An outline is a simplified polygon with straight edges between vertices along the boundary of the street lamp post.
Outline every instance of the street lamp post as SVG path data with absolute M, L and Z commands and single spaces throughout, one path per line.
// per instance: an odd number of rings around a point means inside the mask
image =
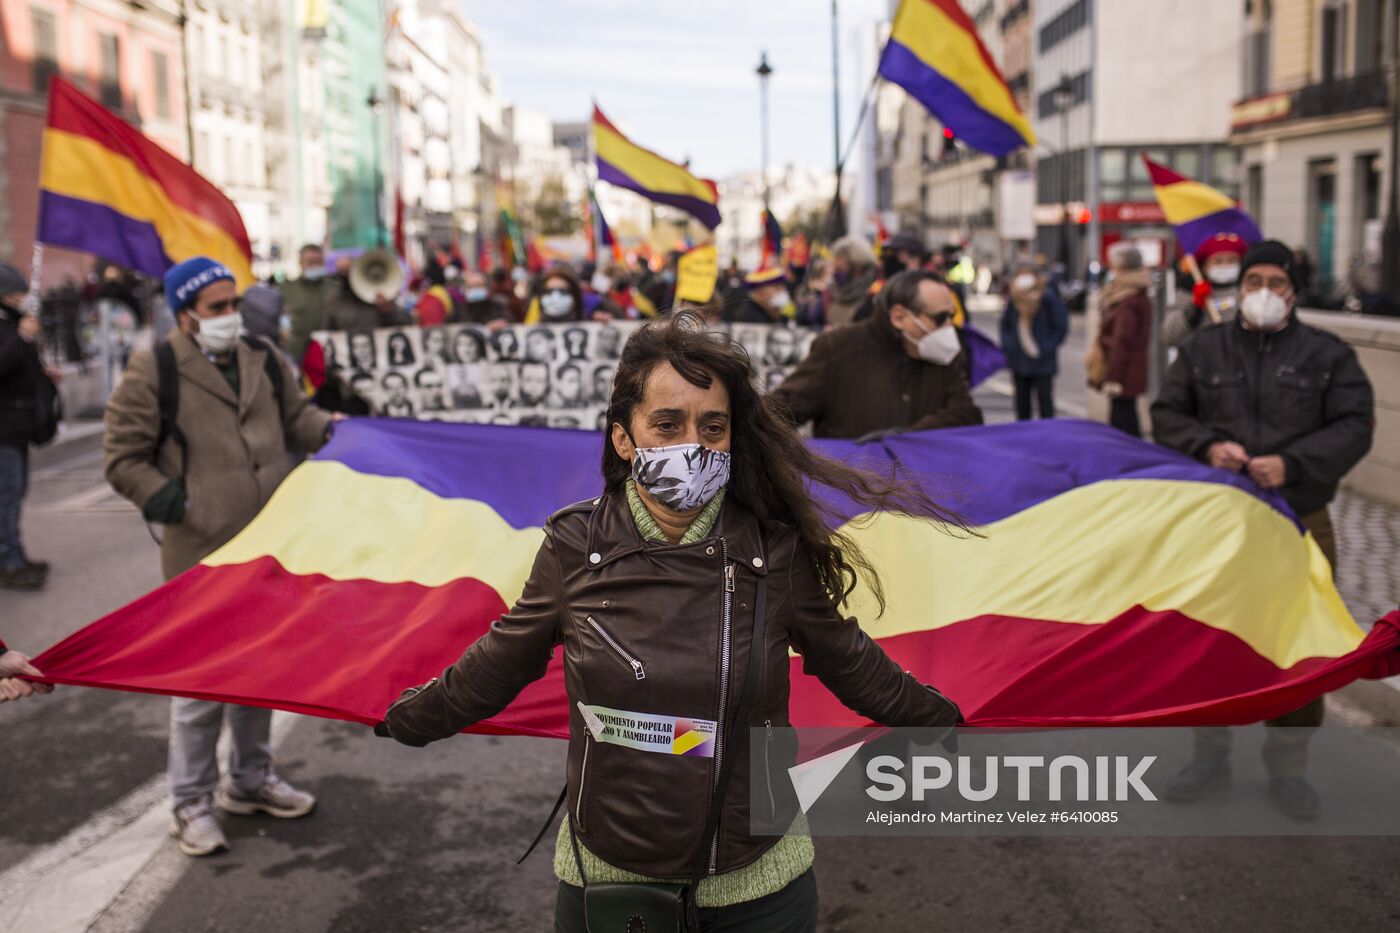
M 1068 75 L 1064 73 L 1052 93 L 1052 101 L 1060 120 L 1060 131 L 1059 138 L 1061 219 L 1060 242 L 1060 258 L 1064 268 L 1064 275 L 1067 280 L 1070 276 L 1070 243 L 1069 188 L 1070 171 L 1068 139 L 1068 115 L 1073 102 L 1073 89 Z
M 377 245 L 382 249 L 385 245 L 385 229 L 383 215 L 383 182 L 380 164 L 380 146 L 379 117 L 383 109 L 384 102 L 379 96 L 376 88 L 371 90 L 365 101 L 370 110 L 373 128 L 372 161 L 374 192 L 374 213 Z
M 773 70 L 767 61 L 766 51 L 761 53 L 761 60 L 756 72 L 760 82 L 762 155 L 763 201 L 766 210 L 770 205 L 770 191 L 768 178 L 769 150 L 768 82 Z

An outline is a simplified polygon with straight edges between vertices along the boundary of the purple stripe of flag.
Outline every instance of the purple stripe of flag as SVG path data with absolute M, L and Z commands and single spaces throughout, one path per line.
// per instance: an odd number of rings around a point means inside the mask
M 158 279 L 174 264 L 164 252 L 162 242 L 153 225 L 129 217 L 110 207 L 41 190 L 36 238 L 39 242 L 90 253 Z
M 976 104 L 962 88 L 931 68 L 900 43 L 891 40 L 887 44 L 880 62 L 879 74 L 904 88 L 970 147 L 995 156 L 1004 156 L 1027 145 L 1027 141 L 1018 130 Z
M 643 186 L 621 170 L 600 157 L 596 159 L 599 179 L 636 192 L 653 201 L 677 208 L 693 216 L 709 229 L 713 230 L 720 223 L 720 213 L 717 205 L 695 197 L 657 192 Z
M 810 442 L 822 452 L 850 464 L 877 468 L 896 459 L 937 500 L 951 505 L 976 524 L 991 523 L 1076 488 L 1102 480 L 1177 480 L 1226 484 L 1255 496 L 1292 518 L 1280 496 L 1261 491 L 1248 477 L 1212 468 L 1170 450 L 1131 437 L 1102 423 L 1064 419 L 911 433 L 870 444 L 824 438 Z M 352 419 L 341 424 L 315 459 L 337 461 L 360 473 L 407 478 L 440 497 L 483 501 L 515 528 L 541 527 L 556 509 L 598 495 L 603 486 L 599 466 L 605 435 L 599 432 L 383 419 Z M 839 512 L 843 507 L 839 500 L 830 499 Z
M 1218 234 L 1225 233 L 1235 233 L 1248 244 L 1259 242 L 1262 236 L 1257 226 L 1247 213 L 1238 208 L 1228 208 L 1176 226 L 1175 231 L 1178 240 L 1184 252 L 1194 254 L 1205 241 Z

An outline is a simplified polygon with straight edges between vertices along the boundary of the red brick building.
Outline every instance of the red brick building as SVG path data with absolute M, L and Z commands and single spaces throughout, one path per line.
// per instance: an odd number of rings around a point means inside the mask
M 70 80 L 182 159 L 188 159 L 188 138 L 180 0 L 40 0 L 6 0 L 0 7 L 0 258 L 29 271 L 37 219 L 40 154 L 49 75 L 58 74 Z M 69 276 L 81 280 L 91 268 L 94 257 L 48 247 L 44 256 L 43 285 L 56 285 Z

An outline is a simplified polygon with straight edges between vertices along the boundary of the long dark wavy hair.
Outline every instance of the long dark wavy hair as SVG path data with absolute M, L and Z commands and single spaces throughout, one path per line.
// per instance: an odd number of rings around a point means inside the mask
M 917 483 L 855 467 L 820 454 L 804 441 L 779 405 L 757 391 L 754 371 L 745 349 L 724 334 L 708 330 L 702 318 L 687 309 L 637 328 L 623 349 L 607 413 L 608 425 L 621 424 L 631 432 L 633 410 L 642 403 L 648 377 L 656 367 L 667 362 L 691 384 L 708 389 L 716 377 L 729 391 L 731 427 L 731 475 L 725 496 L 752 512 L 763 526 L 791 526 L 814 558 L 819 579 L 836 605 L 844 604 L 860 579 L 866 579 L 883 614 L 885 602 L 880 577 L 856 543 L 835 527 L 854 515 L 874 511 L 897 512 L 929 519 L 951 533 L 971 533 L 966 519 L 933 501 Z M 607 492 L 619 492 L 631 474 L 631 465 L 615 451 L 609 434 L 604 437 L 602 469 Z M 857 508 L 839 509 L 812 494 L 815 486 L 825 487 Z

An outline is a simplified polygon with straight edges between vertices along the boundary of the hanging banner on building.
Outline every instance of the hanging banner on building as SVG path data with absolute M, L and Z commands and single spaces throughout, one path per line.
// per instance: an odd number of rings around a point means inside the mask
M 327 372 L 338 376 L 380 416 L 428 420 L 600 430 L 606 425 L 606 410 L 623 344 L 640 322 L 511 325 L 493 332 L 480 325 L 448 325 L 430 328 L 408 327 L 349 332 L 318 332 L 312 336 L 323 348 Z M 817 332 L 776 325 L 736 325 L 730 334 L 750 354 L 762 389 L 770 392 L 807 352 Z

